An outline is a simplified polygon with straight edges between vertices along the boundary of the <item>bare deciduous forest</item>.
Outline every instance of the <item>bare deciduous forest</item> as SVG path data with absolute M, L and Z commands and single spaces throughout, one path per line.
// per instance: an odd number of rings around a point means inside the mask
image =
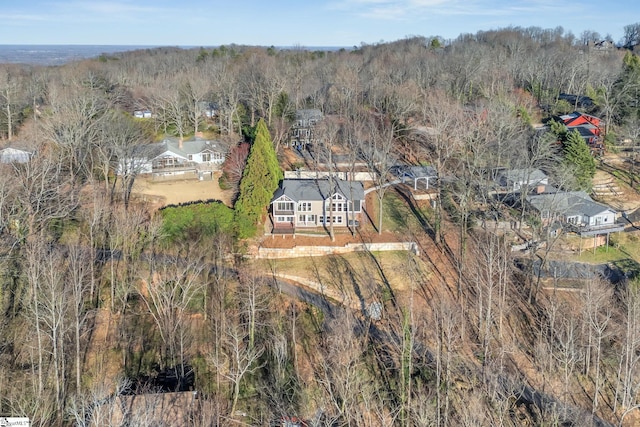
M 336 51 L 285 50 L 231 45 L 205 49 L 161 48 L 106 55 L 57 67 L 0 65 L 0 145 L 31 152 L 28 162 L 0 162 L 0 415 L 30 417 L 33 426 L 182 425 L 451 426 L 636 425 L 640 417 L 640 290 L 634 253 L 624 260 L 625 278 L 614 283 L 595 274 L 569 289 L 545 280 L 532 269 L 521 267 L 528 259 L 548 264 L 559 240 L 515 201 L 509 208 L 487 186 L 494 168 L 543 169 L 556 184 L 568 190 L 591 190 L 587 159 L 566 157 L 553 133 L 539 131 L 548 119 L 578 110 L 601 118 L 606 125 L 605 147 L 609 153 L 640 142 L 638 23 L 625 27 L 625 47 L 603 43 L 598 33 L 588 31 L 577 37 L 558 29 L 509 28 L 462 35 L 455 41 L 418 37 Z M 319 109 L 326 119 L 316 129 L 315 160 L 332 167 L 337 152 L 353 169 L 358 161 L 375 174 L 369 205 L 370 222 L 347 237 L 369 242 L 387 235 L 416 244 L 417 252 L 366 252 L 292 261 L 254 259 L 268 217 L 266 205 L 250 206 L 260 197 L 270 198 L 282 171 L 314 166 L 288 144 L 297 110 Z M 161 209 L 134 190 L 143 174 L 122 162 L 140 157 L 149 145 L 169 135 L 183 140 L 198 135 L 218 141 L 228 150 L 219 185 L 235 193 L 236 206 L 214 203 Z M 405 187 L 392 185 L 396 165 L 431 165 L 440 176 L 427 203 L 416 200 Z M 483 224 L 504 215 L 520 226 L 527 221 L 537 247 L 515 253 L 508 238 Z M 279 278 L 280 272 L 303 277 L 331 290 L 326 298 L 304 286 Z M 615 172 L 636 193 L 639 181 L 635 158 Z M 331 240 L 345 238 L 329 226 Z M 151 117 L 135 118 L 134 111 L 148 111 Z

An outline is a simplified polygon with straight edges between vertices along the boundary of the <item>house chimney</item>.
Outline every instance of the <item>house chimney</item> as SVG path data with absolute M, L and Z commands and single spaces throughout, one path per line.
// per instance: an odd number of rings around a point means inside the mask
M 178 143 L 178 145 L 179 149 L 183 149 L 183 138 L 181 138 L 183 137 L 179 138 Z

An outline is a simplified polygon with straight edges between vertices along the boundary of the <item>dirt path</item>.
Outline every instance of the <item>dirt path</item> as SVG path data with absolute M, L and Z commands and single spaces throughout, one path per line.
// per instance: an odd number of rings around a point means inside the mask
M 617 171 L 626 171 L 628 167 L 623 154 L 609 153 L 602 159 L 603 163 L 597 171 L 593 181 L 593 189 L 595 198 L 602 202 L 611 206 L 618 210 L 623 211 L 630 212 L 640 208 L 640 193 L 632 188 L 629 183 L 613 175 Z

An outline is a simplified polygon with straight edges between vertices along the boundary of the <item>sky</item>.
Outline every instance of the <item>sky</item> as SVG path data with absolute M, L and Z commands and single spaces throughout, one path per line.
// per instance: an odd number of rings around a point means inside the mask
M 321 47 L 349 47 L 393 41 L 413 36 L 440 36 L 446 40 L 455 38 L 462 34 L 504 28 L 509 26 L 555 28 L 559 26 L 578 37 L 586 30 L 598 32 L 603 38 L 609 34 L 616 42 L 622 38 L 625 25 L 640 23 L 640 2 L 636 0 L 588 0 L 563 2 L 554 0 L 223 0 L 0 0 L 0 44 L 76 44 L 170 46 L 216 46 L 233 43 L 241 45 Z

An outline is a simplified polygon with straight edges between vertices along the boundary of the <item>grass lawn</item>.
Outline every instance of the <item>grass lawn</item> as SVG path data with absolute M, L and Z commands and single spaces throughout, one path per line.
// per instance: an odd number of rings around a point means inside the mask
M 422 227 L 420 221 L 430 221 L 431 210 L 415 206 L 413 210 L 402 197 L 395 191 L 388 189 L 383 200 L 383 230 L 395 232 L 405 233 L 409 230 L 416 230 Z M 377 197 L 374 197 L 375 202 L 372 210 L 376 219 L 378 215 L 378 202 Z
M 640 234 L 634 233 L 621 233 L 611 236 L 609 242 L 609 247 L 601 246 L 594 251 L 593 249 L 585 250 L 580 254 L 575 254 L 567 258 L 572 261 L 584 262 L 592 264 L 603 264 L 608 263 L 624 271 L 628 272 L 630 278 L 640 276 Z
M 615 234 L 611 236 L 609 247 L 603 246 L 594 249 L 585 250 L 580 254 L 576 254 L 571 257 L 571 260 L 597 264 L 610 262 L 613 263 L 618 263 L 625 260 L 629 260 L 636 264 L 640 264 L 640 235 L 636 233 L 624 233 Z

